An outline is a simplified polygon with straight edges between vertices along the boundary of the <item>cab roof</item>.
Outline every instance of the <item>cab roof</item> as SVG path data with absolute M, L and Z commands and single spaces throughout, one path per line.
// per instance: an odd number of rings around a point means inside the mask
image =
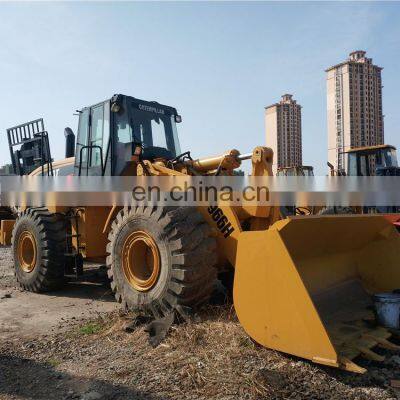
M 358 152 L 373 151 L 383 149 L 389 149 L 396 150 L 396 147 L 392 145 L 382 144 L 384 145 L 368 146 L 361 147 L 350 149 L 351 150 L 346 150 L 345 153 L 353 153 Z
M 152 108 L 162 108 L 167 114 L 172 115 L 178 115 L 176 108 L 153 101 L 149 101 L 136 98 L 135 97 L 122 94 L 114 94 L 112 97 L 100 102 L 94 104 L 89 106 L 84 107 L 80 110 L 83 110 L 99 105 L 108 101 L 114 102 L 119 101 L 125 98 L 128 101 L 137 105 L 145 106 L 150 112 Z

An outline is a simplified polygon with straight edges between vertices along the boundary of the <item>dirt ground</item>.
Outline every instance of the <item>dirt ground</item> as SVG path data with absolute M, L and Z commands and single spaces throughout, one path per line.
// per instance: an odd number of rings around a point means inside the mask
M 400 389 L 394 389 L 392 380 L 400 379 L 400 354 L 380 351 L 387 357 L 381 364 L 361 360 L 357 362 L 367 368 L 369 373 L 358 375 L 323 367 L 258 346 L 249 339 L 237 321 L 231 305 L 209 306 L 202 311 L 197 322 L 175 326 L 164 342 L 154 349 L 150 346 L 143 325 L 128 333 L 125 325 L 132 319 L 118 311 L 119 307 L 113 300 L 104 278 L 104 271 L 92 268 L 82 281 L 69 283 L 65 290 L 57 294 L 41 295 L 20 292 L 13 278 L 11 257 L 8 248 L 0 250 L 0 400 L 41 399 L 45 400 L 66 399 L 94 400 L 99 399 L 353 399 L 400 399 Z
M 18 341 L 22 338 L 27 339 L 32 338 L 68 328 L 70 322 L 82 320 L 89 318 L 95 318 L 100 314 L 118 309 L 118 305 L 116 304 L 108 286 L 104 284 L 105 271 L 91 266 L 84 279 L 78 282 L 69 282 L 65 289 L 59 292 L 42 295 L 22 291 L 17 288 L 12 268 L 12 256 L 9 248 L 0 248 L 0 340 L 14 340 Z

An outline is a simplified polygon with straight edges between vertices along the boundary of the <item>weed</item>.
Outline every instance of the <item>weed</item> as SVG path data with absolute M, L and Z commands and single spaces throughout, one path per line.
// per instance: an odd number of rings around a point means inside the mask
M 87 323 L 87 324 L 80 327 L 79 332 L 84 335 L 89 335 L 94 334 L 99 332 L 102 328 L 100 324 L 91 322 L 92 323 Z
M 53 367 L 57 367 L 61 362 L 59 359 L 55 358 L 49 358 L 47 361 L 47 363 Z

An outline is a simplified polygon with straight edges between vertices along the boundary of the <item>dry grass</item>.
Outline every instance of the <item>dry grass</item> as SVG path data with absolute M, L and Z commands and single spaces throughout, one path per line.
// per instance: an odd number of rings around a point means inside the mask
M 173 327 L 171 333 L 160 346 L 154 349 L 148 345 L 146 335 L 141 327 L 131 334 L 120 333 L 124 320 L 118 317 L 105 334 L 105 339 L 134 350 L 132 357 L 137 364 L 146 365 L 146 371 L 140 373 L 148 388 L 159 390 L 161 381 L 163 386 L 168 382 L 164 393 L 176 398 L 235 398 L 252 399 L 265 398 L 272 399 L 295 398 L 342 398 L 367 399 L 372 397 L 385 399 L 392 398 L 393 392 L 375 387 L 369 376 L 356 376 L 336 370 L 321 367 L 305 361 L 263 348 L 252 341 L 238 322 L 233 307 L 229 306 L 208 307 L 201 312 L 199 322 L 187 323 Z M 118 372 L 117 376 L 125 383 L 135 384 L 138 370 L 130 367 Z
M 122 329 L 128 317 L 115 314 L 110 317 L 103 316 L 91 322 L 102 328 L 90 335 L 75 334 L 71 336 L 60 336 L 50 342 L 38 344 L 28 355 L 34 359 L 47 358 L 51 354 L 61 360 L 56 369 L 73 374 L 81 379 L 98 379 L 118 387 L 133 388 L 156 398 L 169 399 L 322 399 L 395 399 L 397 394 L 394 390 L 378 384 L 370 374 L 360 376 L 322 367 L 260 347 L 248 337 L 237 320 L 231 305 L 220 307 L 208 307 L 203 310 L 198 321 L 174 326 L 165 341 L 155 349 L 150 346 L 143 326 L 128 334 Z M 394 369 L 391 378 L 397 378 Z

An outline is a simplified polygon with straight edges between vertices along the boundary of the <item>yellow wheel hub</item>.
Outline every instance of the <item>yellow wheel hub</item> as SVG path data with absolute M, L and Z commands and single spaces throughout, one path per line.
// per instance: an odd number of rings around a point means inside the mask
M 137 231 L 130 234 L 126 239 L 123 245 L 122 254 L 122 265 L 125 276 L 128 281 L 133 288 L 139 291 L 148 291 L 155 285 L 158 279 L 160 270 L 160 257 L 158 248 L 153 238 L 144 231 Z
M 28 231 L 23 231 L 19 238 L 17 248 L 17 255 L 19 263 L 23 271 L 29 273 L 33 271 L 35 267 L 37 258 L 37 248 L 36 241 L 32 233 Z

